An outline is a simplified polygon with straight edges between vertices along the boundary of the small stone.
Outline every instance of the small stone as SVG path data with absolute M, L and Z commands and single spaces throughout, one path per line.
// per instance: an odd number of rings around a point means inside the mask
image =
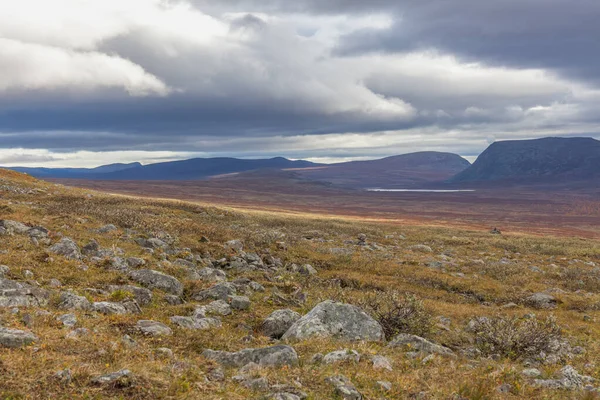
M 508 384 L 504 383 L 506 384 L 502 384 L 497 387 L 496 390 L 499 393 L 511 393 L 514 389 L 512 385 Z
M 386 357 L 380 355 L 376 355 L 371 358 L 371 360 L 373 364 L 373 369 L 378 370 L 385 370 L 392 371 L 393 369 L 390 360 Z
M 163 347 L 159 348 L 158 347 L 155 351 L 155 355 L 160 358 L 167 359 L 172 359 L 174 356 L 173 352 L 171 349 Z
M 96 377 L 91 380 L 92 383 L 98 385 L 104 385 L 111 384 L 119 382 L 119 386 L 130 386 L 130 380 L 132 376 L 131 372 L 127 369 L 124 369 L 113 373 L 103 375 Z
M 64 314 L 56 318 L 58 321 L 62 322 L 64 326 L 71 327 L 75 326 L 77 322 L 77 317 L 73 314 Z
M 302 275 L 308 276 L 311 275 L 316 275 L 317 273 L 316 269 L 309 264 L 305 264 L 301 266 L 300 266 L 298 270 L 298 272 Z
M 241 253 L 243 250 L 243 243 L 239 240 L 231 240 L 227 242 L 224 245 L 225 250 L 231 251 L 237 253 Z
M 137 346 L 137 342 L 130 336 L 126 334 L 121 338 L 121 342 L 124 346 L 129 348 L 133 348 Z
M 139 320 L 136 325 L 138 330 L 145 335 L 150 336 L 155 336 L 172 335 L 172 330 L 168 326 L 162 323 L 150 320 Z
M 537 378 L 541 376 L 542 374 L 538 369 L 534 368 L 528 368 L 530 369 L 525 369 L 522 371 L 522 375 L 523 375 L 530 378 Z
M 387 381 L 377 381 L 376 383 L 379 389 L 387 392 L 392 390 L 392 386 L 391 382 Z
M 329 353 L 324 356 L 323 361 L 326 364 L 331 364 L 341 362 L 354 362 L 358 363 L 360 360 L 360 355 L 357 351 L 345 349 L 343 350 L 334 351 Z
M 361 394 L 351 382 L 349 379 L 342 375 L 338 375 L 327 378 L 325 381 L 330 384 L 334 387 L 335 394 L 344 400 L 361 400 L 364 398 Z
M 250 308 L 251 303 L 248 297 L 244 296 L 240 296 L 234 295 L 228 297 L 228 302 L 231 308 L 237 310 L 246 310 Z
M 67 333 L 66 338 L 69 339 L 74 339 L 76 340 L 89 334 L 89 330 L 86 328 L 77 328 Z

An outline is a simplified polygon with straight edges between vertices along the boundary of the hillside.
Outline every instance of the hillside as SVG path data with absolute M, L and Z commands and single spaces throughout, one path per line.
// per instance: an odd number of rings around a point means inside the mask
M 558 183 L 586 181 L 596 185 L 600 184 L 600 141 L 590 138 L 544 138 L 533 140 L 503 141 L 494 143 L 487 148 L 470 167 L 449 180 L 449 182 L 456 183 L 472 182 L 491 183 L 502 181 L 507 182 L 534 183 Z
M 306 214 L 300 216 L 217 208 L 178 201 L 126 198 L 47 183 L 13 172 L 0 171 L 0 345 L 2 349 L 0 398 L 209 399 L 255 399 L 479 398 L 500 399 L 509 396 L 533 399 L 583 398 L 584 384 L 600 377 L 595 364 L 598 351 L 600 289 L 597 268 L 600 257 L 600 243 L 592 240 L 495 234 L 444 227 L 437 228 L 361 222 Z
M 110 173 L 143 166 L 138 162 L 133 163 L 117 163 L 101 166 L 94 168 L 52 168 L 30 167 L 10 167 L 10 169 L 19 172 L 26 173 L 32 176 L 42 178 L 74 178 L 84 179 L 90 177 L 97 176 L 101 174 Z
M 389 157 L 376 160 L 346 162 L 298 171 L 299 175 L 309 179 L 324 181 L 343 186 L 359 188 L 403 188 L 422 185 L 428 183 L 443 181 L 471 166 L 469 162 L 456 154 L 436 152 L 417 152 L 408 154 Z

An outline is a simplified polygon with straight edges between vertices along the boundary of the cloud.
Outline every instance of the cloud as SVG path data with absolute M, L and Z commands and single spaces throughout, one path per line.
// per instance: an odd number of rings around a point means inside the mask
M 504 1 L 499 4 L 472 0 L 376 1 L 333 0 L 329 1 L 237 0 L 102 0 L 21 0 L 0 3 L 0 147 L 50 151 L 68 162 L 85 162 L 65 154 L 104 154 L 125 159 L 134 153 L 146 158 L 159 152 L 245 156 L 286 155 L 295 158 L 338 158 L 380 156 L 420 149 L 451 149 L 467 156 L 485 148 L 488 138 L 526 138 L 547 135 L 598 135 L 600 119 L 596 111 L 600 103 L 598 45 L 589 38 L 600 36 L 594 17 L 600 7 L 583 0 L 580 9 L 560 0 Z

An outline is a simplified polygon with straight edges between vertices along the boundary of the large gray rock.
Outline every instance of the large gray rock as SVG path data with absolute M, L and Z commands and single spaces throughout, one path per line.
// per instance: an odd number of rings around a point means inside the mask
M 63 292 L 60 297 L 59 300 L 58 308 L 62 310 L 92 310 L 92 305 L 88 299 L 82 296 L 79 296 L 69 292 Z
M 275 339 L 280 339 L 292 325 L 301 318 L 301 314 L 289 309 L 283 309 L 281 310 L 277 310 L 272 313 L 266 318 L 261 327 L 262 334 Z
M 228 302 L 231 308 L 237 310 L 248 310 L 250 307 L 251 303 L 248 297 L 244 296 L 241 296 L 233 295 L 228 297 Z
M 123 305 L 119 303 L 109 302 L 96 302 L 92 304 L 92 310 L 107 315 L 120 315 L 129 313 L 128 309 Z
M 209 329 L 213 327 L 221 327 L 221 321 L 215 318 L 199 318 L 180 316 L 174 316 L 170 318 L 172 323 L 186 329 L 199 330 L 205 330 Z
M 227 282 L 223 282 L 201 291 L 194 295 L 193 299 L 197 301 L 201 301 L 209 299 L 214 300 L 222 300 L 227 301 L 229 297 L 237 294 L 236 286 L 231 283 Z
M 42 289 L 23 283 L 0 278 L 0 307 L 36 307 L 47 306 L 49 299 L 51 293 L 46 290 Z
M 144 239 L 145 238 L 140 238 L 135 240 L 141 247 L 155 249 L 167 249 L 169 246 L 166 242 L 160 239 L 156 238 Z
M 28 232 L 31 228 L 28 226 L 20 222 L 9 220 L 0 220 L 0 227 L 5 229 L 8 234 L 27 234 Z
M 112 373 L 99 376 L 96 377 L 91 380 L 92 383 L 98 385 L 104 385 L 113 384 L 118 381 L 120 381 L 123 383 L 127 383 L 123 380 L 129 381 L 132 377 L 131 373 L 128 369 L 125 369 Z
M 128 292 L 132 294 L 139 305 L 146 305 L 152 302 L 152 292 L 148 289 L 136 286 L 130 285 L 112 285 L 107 288 L 112 292 L 121 291 Z
M 352 383 L 349 379 L 342 375 L 338 375 L 327 378 L 325 381 L 333 386 L 336 396 L 342 399 L 347 400 L 361 400 L 364 398 L 361 394 Z
M 38 341 L 38 338 L 30 332 L 14 329 L 0 327 L 0 345 L 5 347 L 14 348 L 22 347 Z
M 226 278 L 226 273 L 220 270 L 206 267 L 197 272 L 198 276 L 203 280 L 211 282 L 222 282 L 226 281 L 227 277 Z
M 59 242 L 49 247 L 48 250 L 49 252 L 60 255 L 68 259 L 76 260 L 80 260 L 82 257 L 81 252 L 78 245 L 71 238 L 65 237 L 60 240 Z
M 282 337 L 283 340 L 303 340 L 314 336 L 321 337 L 333 337 L 339 339 L 352 341 L 354 340 L 377 341 L 381 341 L 385 339 L 384 333 L 380 324 L 359 308 L 355 306 L 331 301 L 326 301 L 319 304 L 307 314 L 294 323 Z
M 143 269 L 130 272 L 130 278 L 144 286 L 145 286 L 151 289 L 159 289 L 172 294 L 180 296 L 183 292 L 183 286 L 181 282 L 174 277 L 161 272 L 147 269 Z
M 571 390 L 582 389 L 586 383 L 587 384 L 594 382 L 592 377 L 580 375 L 572 366 L 568 365 L 560 370 L 556 379 L 550 379 L 546 380 L 538 379 L 534 380 L 534 384 L 537 386 L 550 389 L 556 389 Z
M 553 296 L 546 293 L 536 293 L 525 299 L 525 301 L 529 306 L 540 309 L 552 309 L 556 308 L 557 304 L 557 300 Z
M 225 367 L 235 367 L 240 368 L 252 362 L 264 367 L 296 366 L 298 363 L 298 356 L 296 352 L 292 347 L 283 345 L 269 347 L 258 349 L 246 349 L 236 352 L 215 351 L 208 349 L 201 354 L 206 358 L 214 360 Z
M 436 344 L 416 335 L 406 334 L 403 333 L 396 336 L 388 345 L 388 347 L 397 348 L 395 347 L 406 348 L 407 350 L 421 352 L 427 354 L 438 354 L 451 357 L 456 357 L 452 350 L 440 345 Z
M 348 362 L 352 361 L 357 363 L 360 362 L 360 354 L 354 350 L 345 349 L 343 350 L 339 350 L 331 352 L 327 354 L 323 358 L 323 363 L 327 364 L 331 364 L 341 362 Z
M 148 320 L 139 320 L 136 325 L 137 329 L 142 333 L 148 336 L 167 336 L 172 334 L 172 330 L 166 325 L 162 323 L 156 321 Z

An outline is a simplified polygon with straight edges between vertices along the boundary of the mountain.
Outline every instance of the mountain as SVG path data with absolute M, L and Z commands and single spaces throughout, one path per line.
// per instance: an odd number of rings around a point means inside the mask
M 23 172 L 35 177 L 46 178 L 85 178 L 89 176 L 122 171 L 143 166 L 138 162 L 125 164 L 119 163 L 105 165 L 94 168 L 46 168 L 24 167 L 6 167 L 9 169 L 20 172 Z
M 501 182 L 528 183 L 556 183 L 568 181 L 584 181 L 593 180 L 597 183 L 600 178 L 600 141 L 590 138 L 561 138 L 554 137 L 531 140 L 519 140 L 495 142 L 484 151 L 470 167 L 450 179 L 449 183 L 478 182 L 483 183 L 488 182 L 497 184 Z
M 293 161 L 280 157 L 268 159 L 257 159 L 251 160 L 231 158 L 200 158 L 143 165 L 139 163 L 125 164 L 112 164 L 89 169 L 83 168 L 36 168 L 14 167 L 8 168 L 16 171 L 24 172 L 36 177 L 47 178 L 89 179 L 116 180 L 190 180 L 203 179 L 216 176 L 254 170 L 271 169 L 301 168 L 312 167 L 320 165 L 305 161 Z
M 456 154 L 439 152 L 418 152 L 394 156 L 376 160 L 356 161 L 325 165 L 320 167 L 295 171 L 302 177 L 348 187 L 361 188 L 403 188 L 435 182 L 443 181 L 464 170 L 470 166 L 469 162 Z

